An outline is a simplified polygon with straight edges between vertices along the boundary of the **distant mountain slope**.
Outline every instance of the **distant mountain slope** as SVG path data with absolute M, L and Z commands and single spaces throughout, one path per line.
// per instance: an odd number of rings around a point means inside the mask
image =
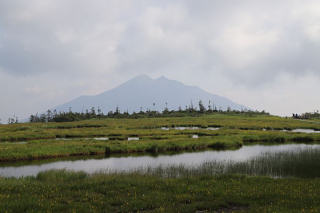
M 141 75 L 132 79 L 113 89 L 94 96 L 81 96 L 69 102 L 55 108 L 58 111 L 67 111 L 71 107 L 72 111 L 76 112 L 80 112 L 93 107 L 102 109 L 105 112 L 116 109 L 117 105 L 121 111 L 136 112 L 147 109 L 161 111 L 166 107 L 166 102 L 169 109 L 178 109 L 180 105 L 183 108 L 190 105 L 192 101 L 194 107 L 198 107 L 199 100 L 202 100 L 203 104 L 207 107 L 210 99 L 218 109 L 226 110 L 229 107 L 236 110 L 247 109 L 247 107 L 238 104 L 226 98 L 217 95 L 211 94 L 197 87 L 184 85 L 184 84 L 174 80 L 170 80 L 164 77 L 161 77 L 157 79 L 152 79 L 145 75 Z

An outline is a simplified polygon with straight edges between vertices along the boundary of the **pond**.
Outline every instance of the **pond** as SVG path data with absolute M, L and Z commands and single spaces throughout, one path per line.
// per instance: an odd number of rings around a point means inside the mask
M 79 137 L 67 138 L 60 137 L 55 139 L 59 141 L 60 140 L 68 141 L 75 140 L 90 140 L 105 141 L 110 139 L 107 137 L 100 137 L 86 138 L 87 137 L 81 138 Z
M 194 139 L 198 139 L 199 137 L 199 136 L 195 134 L 196 135 L 192 135 L 193 140 Z
M 320 133 L 320 131 L 312 129 L 294 129 L 289 132 L 302 133 Z
M 171 129 L 176 130 L 214 130 L 212 131 L 216 130 L 218 130 L 221 128 L 219 127 L 206 127 L 208 128 L 203 127 L 199 127 L 193 126 L 190 127 L 186 126 L 177 126 L 172 128 L 166 127 L 161 127 L 161 130 L 165 130 L 167 131 Z
M 180 172 L 191 173 L 204 172 L 212 174 L 217 173 L 241 173 L 253 175 L 266 175 L 278 177 L 285 176 L 298 176 L 309 177 L 310 171 L 312 176 L 320 177 L 320 145 L 292 144 L 284 145 L 260 145 L 244 146 L 237 150 L 225 150 L 221 151 L 213 150 L 187 153 L 167 154 L 155 156 L 113 156 L 100 159 L 81 159 L 74 160 L 66 159 L 53 162 L 43 161 L 35 161 L 27 162 L 23 165 L 20 163 L 12 163 L 0 164 L 0 176 L 9 177 L 34 176 L 41 172 L 54 169 L 64 169 L 76 171 L 84 171 L 88 173 L 103 172 L 130 172 L 134 171 L 143 172 L 154 172 L 160 169 L 165 175 L 166 171 L 162 168 L 170 168 L 171 170 L 175 168 L 180 168 Z M 175 174 L 179 176 L 179 172 Z
M 128 137 L 128 139 L 126 140 L 131 141 L 137 141 L 141 139 L 138 137 Z

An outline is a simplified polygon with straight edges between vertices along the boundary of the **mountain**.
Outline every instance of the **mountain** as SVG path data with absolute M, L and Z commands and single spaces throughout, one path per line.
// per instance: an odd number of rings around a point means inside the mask
M 102 109 L 103 112 L 107 112 L 111 110 L 115 110 L 118 105 L 120 111 L 137 112 L 141 109 L 145 111 L 146 109 L 161 111 L 166 107 L 166 102 L 169 110 L 174 109 L 178 109 L 180 105 L 183 108 L 190 105 L 192 101 L 194 107 L 198 107 L 199 100 L 202 100 L 203 104 L 207 107 L 210 100 L 217 108 L 225 110 L 229 107 L 232 109 L 239 110 L 248 109 L 247 107 L 238 104 L 224 97 L 208 93 L 198 87 L 185 85 L 182 83 L 174 80 L 170 80 L 164 77 L 153 79 L 145 75 L 140 75 L 126 82 L 115 88 L 97 95 L 91 96 L 81 96 L 69 102 L 54 108 L 58 111 L 68 111 L 70 107 L 75 112 L 80 112 L 93 107 Z

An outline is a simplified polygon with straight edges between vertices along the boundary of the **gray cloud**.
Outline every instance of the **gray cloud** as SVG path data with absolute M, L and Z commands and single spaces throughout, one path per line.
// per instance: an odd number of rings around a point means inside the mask
M 316 13 L 310 13 L 310 8 L 301 2 L 291 4 L 293 1 L 264 1 L 242 1 L 240 5 L 233 1 L 190 1 L 185 4 L 168 5 L 158 8 L 148 8 L 125 32 L 125 39 L 121 40 L 117 50 L 118 68 L 119 72 L 139 72 L 143 73 L 150 72 L 182 72 L 192 73 L 201 71 L 205 73 L 214 72 L 220 69 L 232 81 L 245 84 L 249 86 L 260 85 L 273 80 L 281 73 L 289 73 L 293 75 L 304 75 L 308 73 L 319 74 L 320 62 L 317 57 L 319 50 L 320 41 L 316 35 L 320 35 L 320 30 L 317 24 L 320 19 Z M 309 32 L 311 28 L 315 28 L 313 32 Z M 309 7 L 320 6 L 316 4 Z
M 287 79 L 299 79 L 320 78 L 320 62 L 318 58 L 320 51 L 320 3 L 315 0 L 306 1 L 292 0 L 277 1 L 273 0 L 260 1 L 246 0 L 242 1 L 230 0 L 225 1 L 211 0 L 193 1 L 189 0 L 165 1 L 99 0 L 90 3 L 86 0 L 40 0 L 18 1 L 2 0 L 0 4 L 0 75 L 0 90 L 6 90 L 9 86 L 5 83 L 10 77 L 11 98 L 3 97 L 5 103 L 0 108 L 8 114 L 12 113 L 11 105 L 27 101 L 23 95 L 25 91 L 37 91 L 38 95 L 31 98 L 29 112 L 36 103 L 43 103 L 42 107 L 59 104 L 69 98 L 78 96 L 83 93 L 94 94 L 110 88 L 138 74 L 144 73 L 155 77 L 163 75 L 192 84 L 197 84 L 213 92 L 228 96 L 244 104 L 249 103 L 253 109 L 260 100 L 250 91 L 257 90 L 263 92 L 281 90 L 274 84 L 283 84 L 277 80 L 287 75 Z M 271 108 L 274 113 L 283 113 L 282 106 Z M 252 98 L 238 98 L 240 86 L 244 94 Z M 18 107 L 13 110 L 26 114 L 26 110 Z M 45 93 L 50 93 L 52 98 L 47 98 Z M 310 106 L 306 105 L 306 111 Z
M 105 1 L 98 1 L 92 5 L 87 3 L 87 1 L 71 1 L 67 3 L 61 0 L 55 1 L 41 1 L 37 0 L 25 1 L 2 1 L 0 4 L 0 25 L 2 29 L 0 44 L 0 65 L 3 70 L 12 74 L 25 75 L 29 75 L 47 72 L 86 72 L 93 69 L 97 71 L 99 64 L 108 67 L 104 57 L 108 57 L 112 54 L 110 50 L 118 38 L 118 34 L 121 30 L 121 26 L 117 22 L 118 17 L 115 10 L 111 8 L 118 5 L 115 3 L 106 4 Z

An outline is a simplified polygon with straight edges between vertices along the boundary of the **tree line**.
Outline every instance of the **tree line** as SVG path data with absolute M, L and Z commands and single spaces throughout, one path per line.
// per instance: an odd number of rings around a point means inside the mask
M 121 112 L 118 106 L 114 111 L 110 111 L 107 113 L 105 113 L 99 108 L 92 107 L 84 112 L 73 112 L 70 107 L 68 112 L 63 111 L 57 112 L 57 110 L 47 110 L 46 113 L 31 115 L 29 119 L 30 122 L 67 122 L 85 120 L 92 119 L 115 118 L 136 118 L 159 117 L 171 117 L 194 116 L 200 116 L 201 114 L 220 113 L 229 113 L 244 114 L 244 113 L 253 115 L 256 114 L 263 114 L 270 115 L 264 111 L 258 112 L 260 111 L 242 110 L 233 110 L 229 107 L 225 110 L 219 109 L 209 102 L 209 104 L 206 108 L 202 101 L 198 101 L 198 107 L 195 107 L 192 103 L 184 108 L 180 107 L 176 110 L 169 110 L 166 102 L 166 106 L 162 112 L 148 109 L 143 111 L 141 107 L 139 112 L 130 113 L 126 111 Z
M 319 111 L 314 111 L 316 112 L 308 112 L 300 114 L 297 114 L 293 113 L 292 118 L 297 119 L 320 119 L 320 115 Z

